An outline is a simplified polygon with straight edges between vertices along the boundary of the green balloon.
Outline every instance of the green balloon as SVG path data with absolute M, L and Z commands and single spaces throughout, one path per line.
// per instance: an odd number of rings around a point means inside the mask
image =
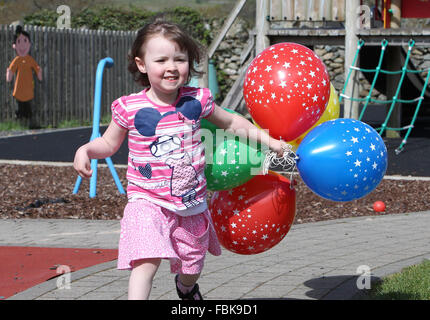
M 234 188 L 243 184 L 252 178 L 258 172 L 265 157 L 261 149 L 261 145 L 247 139 L 227 133 L 204 118 L 201 122 L 201 128 L 206 130 L 201 130 L 202 134 L 202 141 L 206 144 L 205 149 L 206 161 L 205 174 L 207 182 L 207 188 L 213 191 L 228 190 Z M 229 109 L 224 109 L 231 113 L 238 113 Z

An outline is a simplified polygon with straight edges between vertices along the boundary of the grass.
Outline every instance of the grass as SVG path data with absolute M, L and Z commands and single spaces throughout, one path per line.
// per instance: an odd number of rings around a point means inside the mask
M 63 121 L 58 124 L 57 128 L 61 128 L 61 129 L 78 127 L 83 126 L 89 126 L 91 125 L 89 121 L 85 122 L 84 123 L 78 120 L 74 119 L 70 120 L 67 120 Z
M 379 283 L 374 284 L 366 299 L 375 300 L 430 300 L 430 260 L 427 260 L 420 264 L 408 267 L 404 269 L 400 272 L 389 276 Z
M 0 131 L 20 131 L 28 129 L 28 128 L 15 121 L 6 121 L 4 122 L 0 122 Z

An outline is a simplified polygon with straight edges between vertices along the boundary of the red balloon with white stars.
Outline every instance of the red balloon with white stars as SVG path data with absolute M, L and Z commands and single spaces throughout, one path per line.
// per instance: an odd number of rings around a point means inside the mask
M 296 194 L 288 179 L 270 171 L 269 174 L 256 176 L 244 184 L 233 189 L 214 192 L 210 202 L 211 213 L 218 239 L 224 248 L 235 253 L 246 255 L 261 253 L 271 248 L 280 242 L 286 235 L 290 229 L 294 219 L 296 210 Z
M 262 51 L 251 63 L 247 70 L 245 78 L 243 95 L 250 114 L 255 121 L 261 128 L 268 129 L 271 136 L 277 139 L 281 138 L 286 141 L 292 141 L 313 126 L 323 114 L 329 100 L 330 92 L 330 81 L 325 65 L 311 49 L 296 43 L 280 43 L 271 46 Z

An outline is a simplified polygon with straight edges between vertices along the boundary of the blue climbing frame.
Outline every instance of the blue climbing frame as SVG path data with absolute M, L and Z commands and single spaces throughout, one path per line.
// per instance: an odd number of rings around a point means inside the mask
M 96 73 L 96 80 L 95 89 L 94 104 L 93 123 L 92 134 L 89 141 L 91 141 L 101 136 L 99 131 L 100 127 L 100 112 L 103 72 L 105 67 L 110 68 L 114 65 L 113 58 L 107 57 L 99 61 Z M 96 196 L 97 180 L 97 169 L 98 159 L 91 159 L 91 168 L 93 173 L 90 179 L 90 189 L 89 194 L 90 198 L 94 198 Z M 125 194 L 124 190 L 121 183 L 112 161 L 110 157 L 106 157 L 105 160 L 109 168 L 118 189 L 121 194 Z M 82 179 L 79 175 L 74 186 L 73 194 L 77 194 L 79 190 L 82 180 Z

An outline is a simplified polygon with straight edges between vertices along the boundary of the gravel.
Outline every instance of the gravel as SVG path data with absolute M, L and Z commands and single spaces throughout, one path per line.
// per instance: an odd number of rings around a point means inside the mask
M 72 166 L 27 165 L 9 164 L 0 164 L 0 196 L 3 202 L 0 208 L 0 219 L 43 218 L 114 220 L 122 219 L 123 210 L 127 202 L 126 196 L 119 193 L 108 168 L 98 167 L 97 197 L 89 199 L 89 180 L 83 180 L 79 193 L 75 195 L 72 192 L 77 176 Z M 375 190 L 362 199 L 348 202 L 335 202 L 323 199 L 315 194 L 297 176 L 296 195 L 296 213 L 295 224 L 320 221 L 350 217 L 395 214 L 430 210 L 430 202 L 428 196 L 430 192 L 430 181 L 414 180 L 400 180 L 384 179 Z M 374 212 L 372 206 L 377 199 L 386 203 L 386 211 L 381 213 Z M 122 184 L 126 186 L 126 168 L 117 168 Z

